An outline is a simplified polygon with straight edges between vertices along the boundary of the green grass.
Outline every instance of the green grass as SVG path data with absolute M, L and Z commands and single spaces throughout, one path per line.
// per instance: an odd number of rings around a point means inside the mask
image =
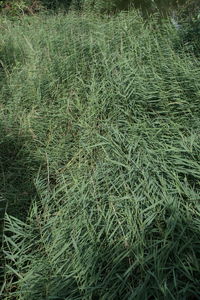
M 199 162 L 200 148 L 200 74 L 199 61 L 194 57 L 174 48 L 174 43 L 178 38 L 176 32 L 167 24 L 159 28 L 153 20 L 146 25 L 135 12 L 110 18 L 100 18 L 90 15 L 77 16 L 72 13 L 68 15 L 27 17 L 14 22 L 1 18 L 0 47 L 0 106 L 1 138 L 0 151 L 2 179 L 1 183 L 2 195 L 8 202 L 3 241 L 6 273 L 2 294 L 5 300 L 93 300 L 172 299 L 200 299 L 200 166 Z

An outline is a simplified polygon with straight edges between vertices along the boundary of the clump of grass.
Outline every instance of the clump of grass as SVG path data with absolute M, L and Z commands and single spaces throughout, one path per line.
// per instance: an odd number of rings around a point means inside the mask
M 200 152 L 199 133 L 199 118 L 200 76 L 199 63 L 195 58 L 174 50 L 172 30 L 168 25 L 159 29 L 152 20 L 147 26 L 135 12 L 111 18 L 99 18 L 89 15 L 77 16 L 72 13 L 66 16 L 37 17 L 25 18 L 16 25 L 4 20 L 5 31 L 1 33 L 2 44 L 6 45 L 9 39 L 15 42 L 15 48 L 19 49 L 24 56 L 16 56 L 11 68 L 4 75 L 4 82 L 0 97 L 1 104 L 0 113 L 8 124 L 13 122 L 25 139 L 22 150 L 29 154 L 27 170 L 36 189 L 35 195 L 31 195 L 32 204 L 28 217 L 24 220 L 10 214 L 6 215 L 4 242 L 4 250 L 6 262 L 5 299 L 60 299 L 103 299 L 196 299 L 200 297 L 199 281 L 200 277 L 199 184 L 200 175 L 199 156 Z M 38 160 L 40 165 L 34 164 Z

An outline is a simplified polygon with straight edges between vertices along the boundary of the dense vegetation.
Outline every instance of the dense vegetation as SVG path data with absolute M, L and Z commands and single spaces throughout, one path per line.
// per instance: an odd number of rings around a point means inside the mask
M 113 16 L 99 16 L 89 13 L 79 14 L 71 12 L 66 16 L 45 14 L 13 19 L 1 16 L 0 23 L 0 127 L 1 219 L 6 208 L 3 236 L 3 284 L 0 293 L 5 300 L 61 300 L 176 299 L 200 299 L 200 293 L 200 166 L 199 162 L 200 148 L 199 132 L 200 128 L 200 65 L 198 55 L 199 22 L 196 14 L 192 22 L 185 24 L 180 33 L 167 21 L 159 25 L 156 18 L 145 22 L 140 15 L 134 11 Z
M 90 0 L 0 0 L 0 10 L 7 14 L 22 14 L 24 13 L 33 14 L 44 9 L 56 10 L 60 8 L 64 11 L 68 11 L 71 7 L 74 11 L 74 9 L 82 10 L 86 10 L 104 11 L 110 12 L 122 10 L 126 10 L 132 7 L 138 9 L 142 9 L 143 13 L 147 12 L 150 13 L 155 12 L 160 10 L 164 13 L 170 10 L 178 7 L 182 7 L 185 9 L 189 8 L 189 11 L 193 13 L 197 6 L 199 8 L 199 1 L 197 0 L 147 0 Z

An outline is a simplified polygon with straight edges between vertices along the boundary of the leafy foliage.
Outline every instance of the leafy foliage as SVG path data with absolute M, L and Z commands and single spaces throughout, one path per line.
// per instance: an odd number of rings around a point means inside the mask
M 32 15 L 37 12 L 38 12 L 43 9 L 42 2 L 39 0 L 15 0 L 9 1 L 9 0 L 7 1 L 0 1 L 0 9 L 1 13 L 6 14 L 4 15 L 15 16 L 23 15 L 25 14 Z
M 200 50 L 200 5 L 199 1 L 194 1 L 190 0 L 192 1 L 188 1 L 186 5 L 180 10 L 179 17 L 181 21 L 182 25 L 181 31 L 180 32 L 180 36 L 182 44 L 189 52 L 193 53 L 197 56 L 199 56 Z

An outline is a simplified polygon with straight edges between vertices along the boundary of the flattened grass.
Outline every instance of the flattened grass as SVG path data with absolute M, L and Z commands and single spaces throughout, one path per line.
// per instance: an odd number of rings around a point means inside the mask
M 0 113 L 6 127 L 16 128 L 8 132 L 22 137 L 26 164 L 26 171 L 35 186 L 35 192 L 30 195 L 31 208 L 25 221 L 10 213 L 6 215 L 4 250 L 6 262 L 6 278 L 4 292 L 4 299 L 88 300 L 93 299 L 199 299 L 200 259 L 200 195 L 199 191 L 200 169 L 199 160 L 200 76 L 199 61 L 191 56 L 175 51 L 173 44 L 176 34 L 169 25 L 159 29 L 152 20 L 147 26 L 135 12 L 109 19 L 102 19 L 91 16 L 78 16 L 71 14 L 65 16 L 24 18 L 19 24 L 1 21 L 5 31 L 1 33 L 1 59 L 3 68 Z

